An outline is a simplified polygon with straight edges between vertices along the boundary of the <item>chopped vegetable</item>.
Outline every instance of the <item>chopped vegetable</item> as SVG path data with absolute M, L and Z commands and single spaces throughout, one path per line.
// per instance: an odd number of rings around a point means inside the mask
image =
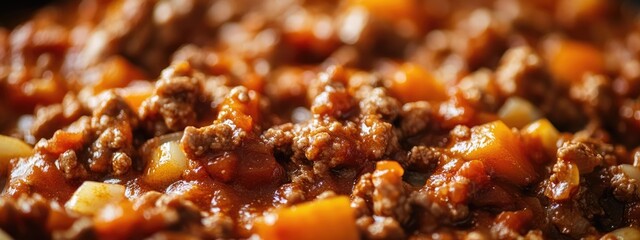
M 550 71 L 555 79 L 568 83 L 573 83 L 581 81 L 584 74 L 587 73 L 603 73 L 605 70 L 605 65 L 603 53 L 598 49 L 590 44 L 576 41 L 566 40 L 561 40 L 551 48 L 550 63 Z
M 130 86 L 123 88 L 118 89 L 117 93 L 122 97 L 125 101 L 134 111 L 138 109 L 142 104 L 142 102 L 151 96 L 153 92 L 153 86 L 150 84 L 140 84 L 138 85 Z
M 540 118 L 542 114 L 541 114 L 537 108 L 528 101 L 524 99 L 517 97 L 510 97 L 498 111 L 498 115 L 501 120 L 510 127 L 521 128 L 530 123 Z
M 270 214 L 265 215 L 262 220 L 256 223 L 257 235 L 264 240 L 285 240 L 289 239 L 304 240 L 316 240 L 325 239 L 342 240 L 359 239 L 358 232 L 355 222 L 354 210 L 350 207 L 349 198 L 341 196 L 301 204 L 287 208 L 280 209 Z
M 404 170 L 400 164 L 398 162 L 394 161 L 380 161 L 376 163 L 376 170 L 379 171 L 384 171 L 393 172 L 401 176 L 404 174 Z
M 426 101 L 443 101 L 447 99 L 447 94 L 444 85 L 430 73 L 418 65 L 410 63 L 406 63 L 401 65 L 393 77 L 390 89 L 393 94 L 403 102 Z
M 131 81 L 145 78 L 143 73 L 135 67 L 125 59 L 118 56 L 116 56 L 109 59 L 100 66 L 105 69 L 102 71 L 98 71 L 102 74 L 97 81 L 93 87 L 95 93 L 99 93 L 105 90 L 121 87 L 127 86 Z
M 89 181 L 85 181 L 74 193 L 65 205 L 66 208 L 82 214 L 92 215 L 95 214 L 105 206 L 110 203 L 114 203 L 119 202 L 125 199 L 125 187 L 121 185 L 104 183 Z
M 633 179 L 637 182 L 640 183 L 640 170 L 639 168 L 629 164 L 620 164 L 619 167 L 621 171 L 631 179 Z
M 95 230 L 106 239 L 123 239 L 130 235 L 137 223 L 144 220 L 142 214 L 134 209 L 131 202 L 127 201 L 123 201 L 121 202 L 108 204 L 94 216 Z
M 540 119 L 524 127 L 521 131 L 522 136 L 525 142 L 538 144 L 543 147 L 546 152 L 549 156 L 555 156 L 558 148 L 557 146 L 557 142 L 559 138 L 559 133 L 557 129 L 546 119 Z
M 478 126 L 471 129 L 472 132 L 470 140 L 457 143 L 452 148 L 452 152 L 461 154 L 465 158 L 469 160 L 481 160 L 490 170 L 497 177 L 503 178 L 519 185 L 526 185 L 535 180 L 537 176 L 532 165 L 523 152 L 519 137 L 515 134 L 501 121 L 496 121 Z
M 0 172 L 5 172 L 8 164 L 9 160 L 20 157 L 25 157 L 29 156 L 33 154 L 33 150 L 31 146 L 16 138 L 0 135 Z
M 246 131 L 251 131 L 255 123 L 260 121 L 260 113 L 259 108 L 260 96 L 257 92 L 243 88 L 234 88 L 219 107 L 218 119 L 233 119 L 234 124 Z
M 397 0 L 393 1 L 377 0 L 350 0 L 351 4 L 355 6 L 361 6 L 368 10 L 375 16 L 383 18 L 387 20 L 396 20 L 400 17 L 412 17 L 414 16 L 417 5 L 414 0 Z
M 620 228 L 609 233 L 605 235 L 601 238 L 599 239 L 606 239 L 625 240 L 635 240 L 640 239 L 640 229 L 639 229 L 635 227 L 623 227 L 625 228 Z
M 176 181 L 180 179 L 183 173 L 187 168 L 187 159 L 185 154 L 181 148 L 178 141 L 168 141 L 158 146 L 150 155 L 145 172 L 144 180 L 149 183 L 155 186 L 162 186 Z
M 60 154 L 69 149 L 77 149 L 81 147 L 83 143 L 83 134 L 78 132 L 72 132 L 61 130 L 55 132 L 53 137 L 49 141 L 49 148 L 46 149 L 53 154 Z

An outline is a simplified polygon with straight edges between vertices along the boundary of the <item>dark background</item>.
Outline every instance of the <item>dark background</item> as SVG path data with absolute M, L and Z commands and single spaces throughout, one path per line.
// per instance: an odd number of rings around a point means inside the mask
M 22 22 L 23 22 L 29 18 L 33 12 L 33 11 L 55 1 L 51 0 L 0 0 L 0 26 L 7 27 L 11 27 Z
M 0 27 L 12 27 L 22 22 L 26 21 L 30 17 L 34 10 L 45 6 L 50 3 L 55 2 L 60 2 L 60 0 L 0 0 Z M 635 6 L 640 7 L 640 0 L 621 0 Z

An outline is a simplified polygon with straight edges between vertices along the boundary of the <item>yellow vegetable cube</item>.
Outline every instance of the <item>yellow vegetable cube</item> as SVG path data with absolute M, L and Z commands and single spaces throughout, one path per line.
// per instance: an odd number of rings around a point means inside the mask
M 524 99 L 517 97 L 510 97 L 503 105 L 498 112 L 498 115 L 501 120 L 510 127 L 521 128 L 530 123 L 540 118 L 542 115 L 537 108 L 528 101 Z
M 549 156 L 555 156 L 557 149 L 557 142 L 559 138 L 560 134 L 556 128 L 546 119 L 541 119 L 524 127 L 521 131 L 523 138 L 528 142 L 537 142 L 542 146 Z
M 89 181 L 85 181 L 74 193 L 65 205 L 66 208 L 79 213 L 89 215 L 95 214 L 104 206 L 110 203 L 120 202 L 125 199 L 125 187 L 122 185 Z
M 176 141 L 169 141 L 158 146 L 153 153 L 152 153 L 146 168 L 144 179 L 147 183 L 158 186 L 169 184 L 180 179 L 183 173 L 187 168 L 187 159 L 185 154 L 180 147 L 179 143 Z
M 0 172 L 5 172 L 6 169 L 10 160 L 14 158 L 21 157 L 25 157 L 29 156 L 33 154 L 33 150 L 31 146 L 18 139 L 11 137 L 0 135 Z

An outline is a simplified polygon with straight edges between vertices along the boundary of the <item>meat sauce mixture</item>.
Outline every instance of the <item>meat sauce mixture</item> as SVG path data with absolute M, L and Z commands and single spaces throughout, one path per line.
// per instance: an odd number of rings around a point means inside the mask
M 480 1 L 354 0 L 313 1 L 293 0 L 86 0 L 57 2 L 34 13 L 27 22 L 0 29 L 0 173 L 3 188 L 0 201 L 0 239 L 420 239 L 640 239 L 640 16 L 632 2 L 605 0 L 484 0 Z

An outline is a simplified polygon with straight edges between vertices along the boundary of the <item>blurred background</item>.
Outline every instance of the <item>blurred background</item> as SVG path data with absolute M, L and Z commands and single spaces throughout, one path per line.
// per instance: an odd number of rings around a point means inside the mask
M 37 9 L 46 5 L 49 3 L 53 2 L 53 0 L 28 0 L 14 1 L 10 0 L 8 1 L 0 1 L 0 26 L 13 26 L 21 22 L 23 22 L 30 17 L 33 10 Z

